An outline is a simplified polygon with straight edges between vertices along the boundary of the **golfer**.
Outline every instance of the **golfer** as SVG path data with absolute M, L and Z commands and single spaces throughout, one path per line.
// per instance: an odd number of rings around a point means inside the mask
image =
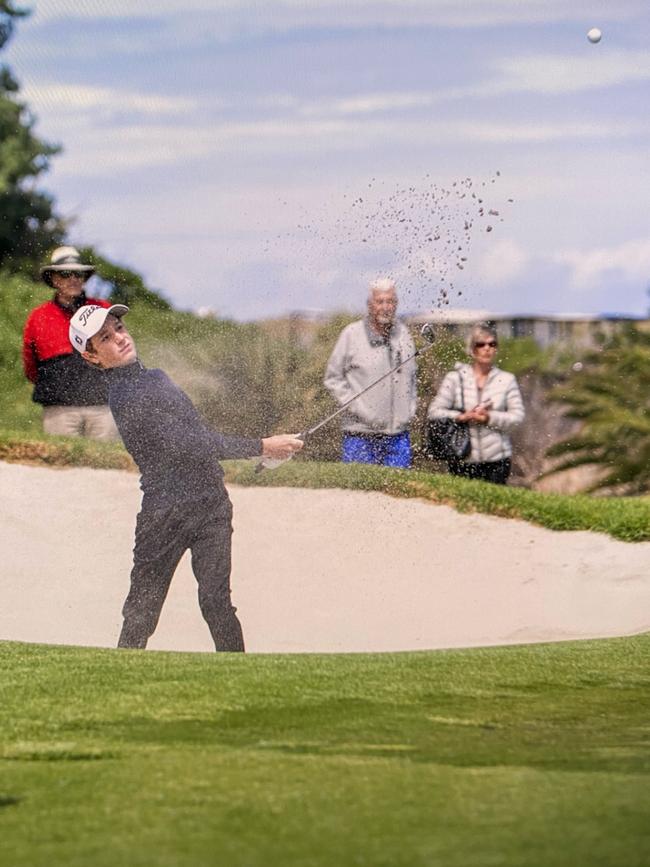
M 125 305 L 81 307 L 70 320 L 69 341 L 87 362 L 106 372 L 109 405 L 126 448 L 141 471 L 142 507 L 137 519 L 131 586 L 123 608 L 123 624 L 117 647 L 144 649 L 157 624 L 173 574 L 185 550 L 190 549 L 201 611 L 207 623 L 217 651 L 244 651 L 242 628 L 231 601 L 230 579 L 231 561 L 232 506 L 225 488 L 218 459 L 262 456 L 285 458 L 302 448 L 302 441 L 293 435 L 278 435 L 262 439 L 223 435 L 208 428 L 187 395 L 160 370 L 145 368 L 137 357 L 135 345 L 121 319 L 129 310 Z

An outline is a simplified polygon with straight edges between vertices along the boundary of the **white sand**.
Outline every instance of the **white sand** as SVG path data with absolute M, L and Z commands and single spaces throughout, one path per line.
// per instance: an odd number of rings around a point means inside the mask
M 235 519 L 232 588 L 250 652 L 322 652 L 403 650 L 503 644 L 626 635 L 650 630 L 650 543 L 628 544 L 589 532 L 553 532 L 521 522 L 480 515 L 460 515 L 450 508 L 378 494 L 335 490 L 257 489 L 231 487 Z M 44 468 L 0 463 L 1 523 L 0 639 L 114 647 L 121 623 L 120 608 L 128 589 L 135 518 L 141 500 L 136 475 L 127 472 Z M 178 569 L 150 649 L 209 651 L 213 648 L 196 599 L 196 587 L 187 554 Z

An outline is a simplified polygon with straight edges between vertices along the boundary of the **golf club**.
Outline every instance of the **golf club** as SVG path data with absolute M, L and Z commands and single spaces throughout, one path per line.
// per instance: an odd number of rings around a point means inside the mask
M 412 360 L 421 355 L 432 346 L 435 340 L 435 332 L 431 323 L 425 323 L 420 330 L 420 335 L 425 341 L 424 345 L 417 350 L 349 399 L 336 410 L 325 418 L 308 429 L 298 434 L 297 437 L 303 441 L 342 413 L 348 406 Z M 288 461 L 291 457 L 282 459 L 264 458 L 256 465 L 255 473 L 259 473 L 264 469 L 272 469 Z

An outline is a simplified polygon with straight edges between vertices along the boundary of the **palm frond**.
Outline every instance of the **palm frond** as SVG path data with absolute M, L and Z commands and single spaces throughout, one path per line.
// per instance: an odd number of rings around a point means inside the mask
M 582 422 L 582 431 L 548 449 L 547 456 L 562 458 L 550 473 L 592 464 L 603 468 L 607 473 L 594 485 L 593 489 L 621 486 L 634 493 L 650 491 L 650 335 L 631 326 L 616 335 L 598 351 L 587 355 L 586 371 L 571 375 L 569 380 L 552 392 L 550 399 L 564 405 L 565 416 Z

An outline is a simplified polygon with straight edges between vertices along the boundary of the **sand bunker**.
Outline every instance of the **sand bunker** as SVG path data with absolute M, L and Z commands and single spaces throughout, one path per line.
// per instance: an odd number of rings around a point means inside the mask
M 553 532 L 521 522 L 480 515 L 461 515 L 447 507 L 360 491 L 231 488 L 235 519 L 232 585 L 249 652 L 329 652 L 406 650 L 516 643 L 625 635 L 650 630 L 650 543 L 628 544 L 588 532 Z M 50 469 L 0 463 L 2 578 L 0 585 L 0 639 L 96 646 L 114 646 L 121 623 L 120 609 L 128 588 L 135 519 L 140 498 L 136 474 L 84 469 Z M 196 599 L 196 586 L 186 554 L 176 573 L 157 631 L 149 645 L 152 649 L 209 651 L 213 648 Z

